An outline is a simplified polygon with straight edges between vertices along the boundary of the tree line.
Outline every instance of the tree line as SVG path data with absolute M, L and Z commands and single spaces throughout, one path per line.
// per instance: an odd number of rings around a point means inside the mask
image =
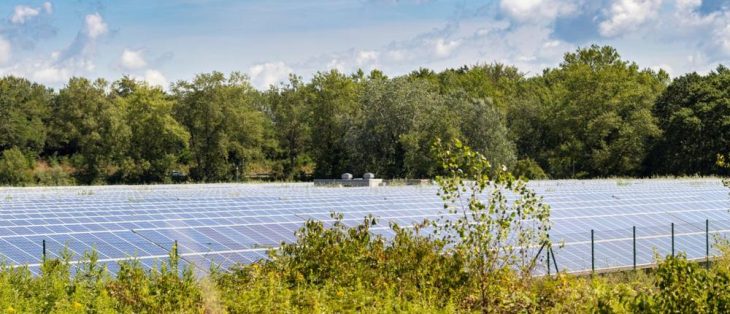
M 192 80 L 173 83 L 167 91 L 126 77 L 113 82 L 74 77 L 58 91 L 22 78 L 7 76 L 0 80 L 0 182 L 13 185 L 46 184 L 145 183 L 168 182 L 177 179 L 204 182 L 233 181 L 257 176 L 282 180 L 338 177 L 346 171 L 357 175 L 370 171 L 383 178 L 429 178 L 437 174 L 439 167 L 431 148 L 437 139 L 458 139 L 486 156 L 493 165 L 504 165 L 518 175 L 530 178 L 586 178 L 616 176 L 713 175 L 725 173 L 717 164 L 717 155 L 730 153 L 730 70 L 722 65 L 708 74 L 689 73 L 671 80 L 667 72 L 641 68 L 635 63 L 622 59 L 613 47 L 595 45 L 566 53 L 561 64 L 530 77 L 515 67 L 498 63 L 469 66 L 437 72 L 425 68 L 392 78 L 377 70 L 347 74 L 334 70 L 316 73 L 308 82 L 293 74 L 288 81 L 261 91 L 254 89 L 245 75 L 214 72 L 196 75 Z

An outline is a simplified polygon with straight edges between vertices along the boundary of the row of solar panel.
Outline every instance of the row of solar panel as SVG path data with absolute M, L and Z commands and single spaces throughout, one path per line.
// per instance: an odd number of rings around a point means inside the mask
M 433 187 L 423 188 L 329 189 L 297 184 L 282 188 L 276 185 L 218 185 L 145 187 L 141 189 L 125 187 L 95 187 L 90 189 L 94 193 L 79 193 L 87 190 L 70 188 L 56 189 L 44 194 L 42 189 L 23 190 L 19 189 L 0 190 L 13 195 L 0 202 L 0 252 L 13 264 L 38 263 L 38 242 L 45 238 L 55 248 L 72 243 L 80 243 L 72 250 L 79 254 L 96 244 L 100 254 L 113 261 L 135 255 L 145 260 L 164 255 L 159 250 L 175 240 L 180 241 L 181 253 L 200 256 L 240 250 L 257 250 L 261 247 L 275 246 L 284 241 L 291 241 L 294 233 L 306 219 L 328 220 L 330 211 L 344 212 L 349 225 L 357 224 L 367 213 L 405 225 L 427 218 L 438 218 L 442 205 Z M 557 260 L 573 271 L 587 268 L 578 256 L 586 257 L 581 248 L 590 229 L 607 230 L 601 234 L 618 240 L 605 245 L 616 246 L 626 235 L 617 229 L 638 226 L 640 235 L 652 239 L 667 238 L 669 222 L 692 222 L 685 233 L 683 225 L 677 225 L 678 237 L 694 236 L 704 219 L 729 220 L 727 194 L 717 180 L 672 181 L 658 180 L 625 185 L 609 181 L 587 182 L 536 182 L 537 190 L 553 208 L 553 239 L 567 243 L 564 248 L 556 250 Z M 717 227 L 725 228 L 730 224 L 718 222 Z M 387 229 L 376 229 L 387 235 Z

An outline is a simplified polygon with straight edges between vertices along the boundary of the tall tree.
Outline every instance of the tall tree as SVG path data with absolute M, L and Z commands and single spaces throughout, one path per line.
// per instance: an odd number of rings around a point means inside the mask
M 130 183 L 142 183 L 165 182 L 170 180 L 171 171 L 175 169 L 181 155 L 187 150 L 190 136 L 181 124 L 176 121 L 172 115 L 173 101 L 160 88 L 152 87 L 144 83 L 132 83 L 123 81 L 114 85 L 123 88 L 118 90 L 124 90 L 116 100 L 120 106 L 126 109 L 125 119 L 130 130 L 129 147 L 121 169 L 123 180 Z
M 340 173 L 352 171 L 350 158 L 346 138 L 358 116 L 358 100 L 360 85 L 356 80 L 337 71 L 324 72 L 317 73 L 308 86 L 310 95 L 309 101 L 311 110 L 311 145 L 312 153 L 316 166 L 314 174 L 318 178 L 328 178 L 339 177 Z
M 551 174 L 558 177 L 584 177 L 630 175 L 638 175 L 650 141 L 658 137 L 661 133 L 651 112 L 654 100 L 662 92 L 668 79 L 666 73 L 640 69 L 636 64 L 621 60 L 616 50 L 610 47 L 591 46 L 566 55 L 559 68 L 546 70 L 539 82 L 544 85 L 549 95 L 538 95 L 532 99 L 541 101 L 538 108 L 543 124 L 548 130 L 545 141 L 548 145 L 539 148 L 537 159 L 545 162 Z
M 375 78 L 365 83 L 360 102 L 362 117 L 353 123 L 355 127 L 351 133 L 351 155 L 358 173 L 366 172 L 372 172 L 381 177 L 404 177 L 406 170 L 405 160 L 406 148 L 402 141 L 407 134 L 412 131 L 418 119 L 422 118 L 418 111 L 419 107 L 433 106 L 436 99 L 430 97 L 433 93 L 429 94 L 427 90 L 420 89 L 413 84 L 402 79 L 389 80 L 384 78 Z
M 0 79 L 0 151 L 16 147 L 25 152 L 38 153 L 43 149 L 46 138 L 47 129 L 44 123 L 49 114 L 49 105 L 52 95 L 52 91 L 41 85 L 33 83 L 25 79 L 9 76 Z
M 127 145 L 129 131 L 123 116 L 124 110 L 113 103 L 108 94 L 108 83 L 102 79 L 92 82 L 84 78 L 72 78 L 65 87 L 61 90 L 53 103 L 52 114 L 49 125 L 50 132 L 48 142 L 48 151 L 72 157 L 77 168 L 77 177 L 81 183 L 91 183 L 105 179 L 108 172 L 108 167 L 119 161 Z
M 288 84 L 277 87 L 273 86 L 266 92 L 266 99 L 270 107 L 273 126 L 280 150 L 280 154 L 283 159 L 282 176 L 287 179 L 291 179 L 303 174 L 311 158 L 307 149 L 310 143 L 310 111 L 307 102 L 310 96 L 309 91 L 299 77 L 291 75 Z
M 448 69 L 438 74 L 442 94 L 462 93 L 472 99 L 482 99 L 490 103 L 504 113 L 509 105 L 509 101 L 515 94 L 519 83 L 523 80 L 523 76 L 516 67 L 506 65 L 499 63 L 492 64 L 481 64 L 469 67 L 467 65 L 457 69 Z
M 726 170 L 716 164 L 717 154 L 730 154 L 730 69 L 720 65 L 716 70 L 704 76 L 696 73 L 691 73 L 675 79 L 658 99 L 654 111 L 664 135 L 656 144 L 647 162 L 651 174 L 706 175 L 717 174 Z
M 265 133 L 268 123 L 266 116 L 257 106 L 257 92 L 250 84 L 247 77 L 238 73 L 233 73 L 228 77 L 218 72 L 197 75 L 191 82 L 181 81 L 173 85 L 173 92 L 177 100 L 173 111 L 176 118 L 186 128 L 190 135 L 190 146 L 192 158 L 191 174 L 194 179 L 206 182 L 236 179 L 245 172 L 246 163 L 261 158 L 263 146 L 267 145 Z
M 466 145 L 485 156 L 490 163 L 496 167 L 506 166 L 511 167 L 516 160 L 516 147 L 512 140 L 503 115 L 498 107 L 492 103 L 491 98 L 483 99 L 473 99 L 467 95 L 451 95 L 451 103 L 454 109 L 460 113 L 460 125 L 461 137 Z

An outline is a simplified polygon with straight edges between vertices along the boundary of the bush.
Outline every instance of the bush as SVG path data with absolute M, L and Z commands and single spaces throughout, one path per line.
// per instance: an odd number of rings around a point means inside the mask
M 516 177 L 526 179 L 535 180 L 539 180 L 548 179 L 547 175 L 537 162 L 530 158 L 522 159 L 517 161 L 513 167 L 512 172 Z
M 24 155 L 20 149 L 14 147 L 3 151 L 0 160 L 0 184 L 4 185 L 23 186 L 33 183 L 32 166 L 32 161 Z
M 38 163 L 33 171 L 33 175 L 35 184 L 43 186 L 63 186 L 74 185 L 75 181 L 71 175 L 71 171 L 68 166 L 62 166 L 56 159 L 51 159 L 50 164 Z

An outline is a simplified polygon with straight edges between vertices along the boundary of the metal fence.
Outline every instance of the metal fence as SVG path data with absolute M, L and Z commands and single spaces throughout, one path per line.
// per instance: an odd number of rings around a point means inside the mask
M 659 260 L 667 256 L 685 255 L 687 259 L 708 264 L 713 258 L 721 254 L 720 245 L 730 230 L 730 220 L 711 220 L 707 219 L 701 222 L 670 223 L 666 225 L 648 225 L 606 230 L 597 230 L 591 229 L 584 232 L 552 234 L 552 250 L 540 250 L 539 274 L 550 274 L 555 271 L 565 271 L 571 273 L 592 273 L 635 269 L 655 266 Z

